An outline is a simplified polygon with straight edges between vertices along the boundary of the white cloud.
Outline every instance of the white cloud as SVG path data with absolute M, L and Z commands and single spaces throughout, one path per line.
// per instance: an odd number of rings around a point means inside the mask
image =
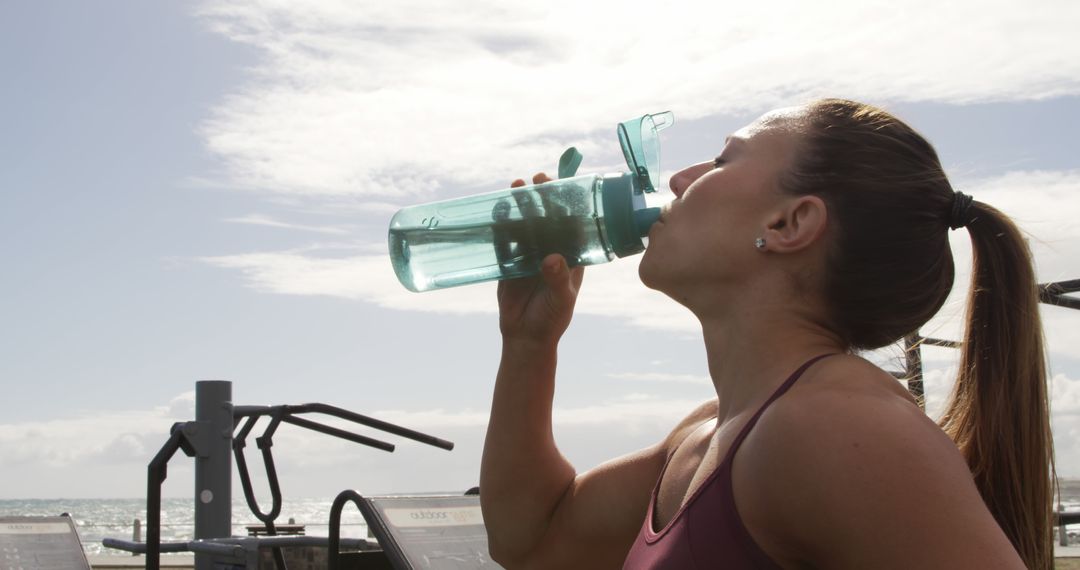
M 626 380 L 642 382 L 667 382 L 686 383 L 706 385 L 711 385 L 711 379 L 705 376 L 686 374 L 676 374 L 657 372 L 648 372 L 644 373 L 632 372 L 614 373 L 608 374 L 608 377 L 620 380 Z
M 202 258 L 204 262 L 220 267 L 239 270 L 252 288 L 267 293 L 328 296 L 369 302 L 380 306 L 397 309 L 459 314 L 492 312 L 496 311 L 494 286 L 490 284 L 436 291 L 420 294 L 409 292 L 397 281 L 387 254 L 375 255 L 366 253 L 369 247 L 360 246 L 361 254 L 342 257 L 318 257 L 298 251 L 256 253 Z
M 337 235 L 347 235 L 350 233 L 348 229 L 330 226 L 313 226 L 291 223 L 278 220 L 268 216 L 256 214 L 224 219 L 225 222 L 249 225 L 253 225 L 310 232 Z
M 164 405 L 142 410 L 105 410 L 59 418 L 10 424 L 0 423 L 0 455 L 5 466 L 36 465 L 51 468 L 67 468 L 83 462 L 96 462 L 145 464 L 166 441 L 171 426 L 176 422 L 194 419 L 194 390 L 176 396 Z
M 1080 4 L 1067 0 L 1046 1 L 1036 6 L 1009 0 L 966 2 L 845 0 L 826 9 L 798 0 L 731 3 L 681 2 L 665 4 L 660 11 L 646 3 L 552 1 L 543 4 L 470 0 L 450 4 L 431 1 L 375 2 L 245 0 L 203 2 L 199 13 L 210 28 L 226 37 L 255 47 L 262 56 L 244 86 L 227 98 L 201 128 L 210 149 L 225 161 L 231 186 L 286 194 L 392 196 L 432 193 L 448 183 L 465 184 L 513 179 L 524 165 L 549 164 L 571 142 L 602 162 L 616 156 L 613 123 L 643 113 L 671 108 L 682 118 L 752 112 L 822 94 L 836 94 L 879 101 L 933 101 L 956 102 L 1035 99 L 1080 92 L 1080 45 L 1072 39 L 1080 19 Z
M 157 449 L 164 444 L 174 419 L 169 416 L 168 407 L 142 411 L 111 411 L 43 421 L 24 422 L 17 424 L 0 424 L 0 454 L 6 466 L 32 465 L 48 468 L 67 468 L 83 462 L 149 460 L 149 456 L 133 457 L 133 450 Z M 148 438 L 156 440 L 156 446 L 150 446 Z
M 183 393 L 172 399 L 168 406 L 167 417 L 174 419 L 176 421 L 183 421 L 195 417 L 195 391 L 191 390 Z
M 637 393 L 629 393 L 620 397 L 584 406 L 556 406 L 553 411 L 553 422 L 557 426 L 631 424 L 657 420 L 670 423 L 676 422 L 699 405 L 702 400 L 672 399 L 661 399 L 654 396 Z M 488 410 L 450 410 L 439 408 L 426 410 L 381 410 L 372 413 L 373 417 L 417 429 L 432 429 L 466 427 L 485 427 L 488 421 Z

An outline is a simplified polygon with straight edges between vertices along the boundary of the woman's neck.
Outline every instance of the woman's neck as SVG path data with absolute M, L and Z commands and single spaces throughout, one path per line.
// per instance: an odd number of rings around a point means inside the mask
M 701 318 L 710 374 L 718 397 L 720 422 L 757 408 L 803 363 L 817 355 L 844 352 L 843 346 L 839 339 L 809 315 L 803 313 L 794 307 L 781 304 L 746 303 L 721 317 Z

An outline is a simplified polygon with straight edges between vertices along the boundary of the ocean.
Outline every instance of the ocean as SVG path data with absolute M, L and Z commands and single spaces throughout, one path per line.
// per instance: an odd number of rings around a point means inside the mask
M 132 540 L 135 518 L 141 521 L 141 541 L 146 538 L 146 499 L 0 499 L 0 516 L 56 516 L 68 512 L 75 522 L 84 548 L 88 555 L 109 554 L 124 554 L 123 551 L 102 547 L 103 537 Z M 333 497 L 294 500 L 286 498 L 283 502 L 281 514 L 275 522 L 282 525 L 292 519 L 298 524 L 305 524 L 305 534 L 312 536 L 327 536 L 329 529 L 329 515 Z M 161 541 L 192 540 L 194 530 L 194 508 L 192 498 L 162 499 L 161 518 Z M 355 505 L 347 503 L 342 514 L 342 537 L 367 538 L 367 527 Z M 252 515 L 242 497 L 233 502 L 232 535 L 247 536 L 247 525 L 261 525 L 256 517 Z M 269 509 L 270 500 L 259 503 L 265 509 Z
M 69 513 L 76 523 L 84 548 L 89 555 L 108 554 L 123 554 L 123 552 L 101 546 L 104 537 L 132 540 L 135 518 L 142 522 L 141 540 L 145 540 L 146 505 L 144 499 L 0 499 L 0 516 L 53 516 Z M 276 523 L 283 524 L 292 519 L 298 524 L 305 524 L 305 534 L 313 536 L 328 536 L 329 513 L 333 497 L 285 500 Z M 162 499 L 161 536 L 163 541 L 189 540 L 193 539 L 193 501 L 189 498 Z M 342 516 L 342 537 L 367 538 L 367 528 L 355 505 L 347 503 Z M 233 503 L 233 536 L 244 536 L 248 535 L 247 526 L 260 524 L 241 497 Z M 1060 483 L 1061 504 L 1065 511 L 1080 511 L 1080 479 L 1062 479 Z M 1080 524 L 1067 526 L 1070 544 L 1080 545 Z

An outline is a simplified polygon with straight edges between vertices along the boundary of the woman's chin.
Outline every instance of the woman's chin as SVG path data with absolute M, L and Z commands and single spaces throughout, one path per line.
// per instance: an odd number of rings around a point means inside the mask
M 663 273 L 651 260 L 647 249 L 638 267 L 638 273 L 640 281 L 648 288 L 653 289 L 660 290 L 661 281 L 660 277 Z

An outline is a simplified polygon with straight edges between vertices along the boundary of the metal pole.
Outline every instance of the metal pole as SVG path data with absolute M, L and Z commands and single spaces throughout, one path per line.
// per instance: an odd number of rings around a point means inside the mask
M 923 370 L 921 350 L 921 337 L 916 333 L 904 338 L 905 348 L 905 363 L 907 382 L 909 391 L 916 400 L 924 412 L 926 408 L 925 401 L 925 396 L 923 380 Z
M 196 420 L 193 427 L 200 433 L 194 434 L 200 442 L 195 460 L 195 540 L 231 537 L 231 505 L 232 435 L 234 426 L 232 408 L 231 381 L 208 380 L 196 382 Z M 211 570 L 215 568 L 212 554 L 195 553 L 195 570 Z

